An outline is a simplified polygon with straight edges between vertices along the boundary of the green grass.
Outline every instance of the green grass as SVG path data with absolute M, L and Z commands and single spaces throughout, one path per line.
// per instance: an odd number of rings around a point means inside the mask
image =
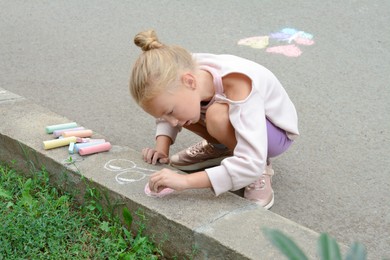
M 59 190 L 49 184 L 49 174 L 44 170 L 35 172 L 28 178 L 1 162 L 0 165 L 0 259 L 158 259 L 162 258 L 162 252 L 154 245 L 149 237 L 141 235 L 145 226 L 140 222 L 137 234 L 132 234 L 130 230 L 132 223 L 132 215 L 125 207 L 123 215 L 126 225 L 121 224 L 119 217 L 105 211 L 99 202 L 100 196 L 96 189 L 88 189 L 83 205 L 79 205 L 70 194 Z

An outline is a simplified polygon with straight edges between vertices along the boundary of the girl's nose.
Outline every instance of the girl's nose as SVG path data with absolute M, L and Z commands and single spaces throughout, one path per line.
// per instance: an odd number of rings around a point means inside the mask
M 177 126 L 179 121 L 176 119 L 172 117 L 165 119 L 174 127 L 176 127 Z

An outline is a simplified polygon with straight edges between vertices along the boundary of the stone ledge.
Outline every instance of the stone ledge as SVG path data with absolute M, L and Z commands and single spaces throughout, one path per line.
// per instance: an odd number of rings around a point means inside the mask
M 73 165 L 67 165 L 63 162 L 70 157 L 65 147 L 44 151 L 42 141 L 52 139 L 52 136 L 45 133 L 45 126 L 73 121 L 56 114 L 15 94 L 18 98 L 8 98 L 6 102 L 0 102 L 0 117 L 2 121 L 0 127 L 0 160 L 5 161 L 17 160 L 17 168 L 25 169 L 33 166 L 38 168 L 44 165 L 51 175 L 51 180 L 56 184 L 69 191 L 75 191 L 79 194 L 83 195 L 87 183 L 82 180 L 81 173 L 89 185 L 97 187 L 106 193 L 112 204 L 119 201 L 128 207 L 131 213 L 141 209 L 146 218 L 146 234 L 153 235 L 157 243 L 162 241 L 162 249 L 167 257 L 203 259 L 283 259 L 281 254 L 263 235 L 261 227 L 276 228 L 287 234 L 300 246 L 310 259 L 316 258 L 316 251 L 318 234 L 289 220 L 262 208 L 232 193 L 226 193 L 216 198 L 209 189 L 177 192 L 163 198 L 154 198 L 144 195 L 144 187 L 152 171 L 161 167 L 145 164 L 140 158 L 140 154 L 128 147 L 114 144 L 112 149 L 108 152 L 81 157 L 73 156 L 82 159 Z M 93 137 L 109 139 L 97 134 Z M 2 93 L 10 97 L 13 93 Z

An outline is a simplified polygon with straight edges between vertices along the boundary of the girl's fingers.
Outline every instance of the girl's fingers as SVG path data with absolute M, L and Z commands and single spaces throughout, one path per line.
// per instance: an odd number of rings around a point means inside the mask
M 159 187 L 163 186 L 161 184 L 162 177 L 160 173 L 158 172 L 151 176 L 153 177 L 150 178 L 149 185 L 150 189 L 154 192 L 158 192 L 159 191 Z
M 154 192 L 157 192 L 158 190 L 158 182 L 156 181 L 152 181 L 152 179 L 149 183 L 149 184 L 150 189 Z
M 146 162 L 148 161 L 148 155 L 150 152 L 151 148 L 144 148 L 142 151 L 143 160 Z
M 164 155 L 159 153 L 159 152 L 152 148 L 144 148 L 142 151 L 142 156 L 144 161 L 148 163 L 155 164 L 158 162 L 164 164 L 165 164 L 169 163 L 169 158 L 166 157 L 162 158 L 161 157 L 166 155 Z
M 159 161 L 159 163 L 164 164 L 168 164 L 169 162 L 169 158 L 161 158 L 157 161 Z
M 152 159 L 154 155 L 157 152 L 154 149 L 150 148 L 145 148 L 143 151 L 143 157 L 144 161 L 148 163 L 152 163 Z
M 156 151 L 153 149 L 149 149 L 149 150 L 147 155 L 148 163 L 152 163 L 153 156 L 155 155 Z
M 154 166 L 157 162 L 159 158 L 159 153 L 156 151 L 154 151 L 154 153 L 152 157 L 152 163 Z
M 161 186 L 158 187 L 157 193 L 159 193 L 165 189 L 169 188 L 166 186 L 161 185 Z

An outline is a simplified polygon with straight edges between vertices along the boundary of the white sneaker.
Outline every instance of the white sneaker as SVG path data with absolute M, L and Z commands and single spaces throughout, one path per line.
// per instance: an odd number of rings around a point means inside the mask
M 274 192 L 271 185 L 272 183 L 272 176 L 274 175 L 274 171 L 271 165 L 267 165 L 265 170 L 258 180 L 253 183 L 249 185 L 245 189 L 244 196 L 245 198 L 255 202 L 261 206 L 268 210 L 268 209 L 272 207 L 274 203 Z

